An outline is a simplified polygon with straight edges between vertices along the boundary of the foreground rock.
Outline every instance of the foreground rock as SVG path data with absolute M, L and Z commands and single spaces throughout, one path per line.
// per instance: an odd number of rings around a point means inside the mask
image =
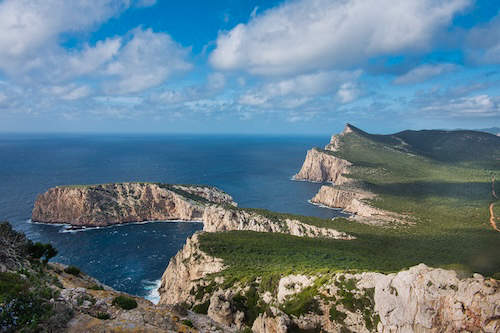
M 262 286 L 260 278 L 250 285 L 236 283 L 231 286 L 224 286 L 224 279 L 216 274 L 225 268 L 223 262 L 202 252 L 199 247 L 199 237 L 195 235 L 170 263 L 162 279 L 160 304 L 171 305 L 181 302 L 200 312 L 205 313 L 215 321 L 235 329 L 250 327 L 257 333 L 286 332 L 291 329 L 313 330 L 329 332 L 349 331 L 356 332 L 460 332 L 465 331 L 500 332 L 500 282 L 477 274 L 472 277 L 460 278 L 455 271 L 432 268 L 422 264 L 394 274 L 368 273 L 326 273 L 315 275 L 283 275 L 272 290 Z M 315 295 L 299 313 L 291 304 L 300 304 L 306 295 Z M 254 304 L 258 305 L 258 316 L 250 318 Z M 286 312 L 294 308 L 295 314 Z
M 77 269 L 70 270 L 67 266 L 55 263 L 43 264 L 29 249 L 33 244 L 23 235 L 13 230 L 8 223 L 2 222 L 0 226 L 0 243 L 2 247 L 0 262 L 0 319 L 0 332 L 73 332 L 77 333 L 100 332 L 235 332 L 232 328 L 216 323 L 207 316 L 194 313 L 181 307 L 158 306 L 145 299 L 116 291 Z M 129 309 L 125 309 L 112 301 L 119 296 L 135 301 L 136 305 Z
M 271 218 L 253 210 L 237 208 L 231 196 L 214 187 L 190 185 L 178 185 L 143 183 L 119 183 L 111 184 L 80 186 L 62 186 L 49 189 L 46 193 L 38 196 L 32 214 L 32 220 L 36 222 L 55 223 L 70 223 L 73 227 L 94 226 L 104 226 L 134 222 L 175 220 L 182 221 L 198 221 L 203 222 L 205 231 L 213 232 L 235 230 L 248 230 L 260 232 L 275 232 L 286 233 L 297 236 L 314 237 L 323 237 L 339 239 L 353 239 L 351 235 L 328 228 L 322 228 L 307 224 L 295 219 L 285 218 Z

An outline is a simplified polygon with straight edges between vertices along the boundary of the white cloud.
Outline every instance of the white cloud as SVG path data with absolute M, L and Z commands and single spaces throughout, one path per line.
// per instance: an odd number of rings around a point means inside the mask
M 129 0 L 102 0 L 88 1 L 82 0 L 78 1 L 54 0 L 5 0 L 0 3 L 0 65 L 3 70 L 9 71 L 9 66 L 25 62 L 31 59 L 31 65 L 36 65 L 36 59 L 32 59 L 38 56 L 41 49 L 43 54 L 48 49 L 57 48 L 58 38 L 63 32 L 78 32 L 86 30 L 96 24 L 104 21 L 128 7 Z
M 456 70 L 457 66 L 452 64 L 446 63 L 433 65 L 427 64 L 421 65 L 398 77 L 394 81 L 395 84 L 410 84 L 419 83 L 431 78 Z
M 361 71 L 331 71 L 319 72 L 312 74 L 305 74 L 296 76 L 292 78 L 272 81 L 248 91 L 240 97 L 239 102 L 244 105 L 263 106 L 268 106 L 272 101 L 275 106 L 278 104 L 285 107 L 289 107 L 294 105 L 298 106 L 302 105 L 309 100 L 303 97 L 310 97 L 323 95 L 335 91 L 342 85 L 355 80 L 361 75 Z M 290 101 L 293 97 L 294 101 Z
M 500 116 L 500 97 L 493 97 L 486 94 L 457 98 L 445 101 L 438 101 L 422 108 L 423 111 L 438 113 L 442 116 L 448 115 L 466 117 L 485 117 Z
M 106 94 L 124 94 L 138 92 L 160 84 L 174 74 L 191 68 L 190 64 L 185 60 L 190 52 L 190 48 L 184 48 L 172 40 L 168 34 L 154 32 L 150 29 L 136 28 L 123 37 L 113 37 L 98 41 L 94 45 L 84 44 L 68 50 L 60 45 L 62 35 L 66 34 L 86 32 L 134 4 L 141 4 L 128 0 L 97 0 L 93 1 L 79 0 L 72 1 L 58 0 L 6 0 L 0 3 L 0 71 L 4 72 L 11 81 L 30 87 L 41 86 L 44 91 L 49 86 L 69 86 L 77 79 L 83 77 L 97 80 L 101 88 L 106 90 Z M 69 100 L 85 97 L 91 91 L 83 88 L 65 96 Z
M 164 82 L 167 78 L 176 73 L 188 70 L 193 66 L 185 60 L 190 50 L 190 49 L 183 48 L 173 40 L 168 34 L 162 33 L 155 33 L 150 29 L 145 30 L 138 28 L 131 32 L 132 38 L 122 48 L 116 57 L 111 62 L 107 64 L 103 72 L 104 75 L 116 78 L 116 80 L 106 83 L 106 93 L 123 94 L 137 92 L 156 86 Z
M 65 100 L 76 100 L 81 98 L 86 97 L 90 94 L 91 91 L 89 87 L 87 86 L 82 86 L 72 90 L 66 94 L 60 97 Z
M 381 0 L 300 0 L 287 3 L 258 15 L 247 24 L 239 24 L 230 31 L 220 33 L 217 40 L 217 47 L 209 57 L 213 66 L 220 70 L 233 70 L 242 69 L 255 74 L 276 74 L 299 73 L 310 70 L 330 68 L 342 68 L 363 62 L 369 57 L 405 51 L 418 51 L 429 47 L 436 32 L 448 25 L 455 14 L 468 6 L 471 0 L 411 0 L 403 1 Z
M 337 92 L 337 98 L 343 103 L 349 103 L 353 101 L 358 97 L 360 93 L 359 90 L 355 84 L 351 83 L 343 83 Z

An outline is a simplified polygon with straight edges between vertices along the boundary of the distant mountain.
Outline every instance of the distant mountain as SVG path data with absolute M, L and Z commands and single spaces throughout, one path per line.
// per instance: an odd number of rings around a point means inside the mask
M 500 127 L 490 127 L 492 128 L 487 128 L 479 129 L 476 131 L 486 132 L 494 134 L 498 136 L 500 136 Z
M 348 124 L 348 127 L 355 133 L 366 138 L 397 150 L 427 157 L 442 162 L 477 162 L 486 164 L 497 163 L 500 158 L 500 137 L 487 132 L 484 130 L 479 131 L 475 130 L 407 130 L 393 134 L 385 135 L 370 134 Z

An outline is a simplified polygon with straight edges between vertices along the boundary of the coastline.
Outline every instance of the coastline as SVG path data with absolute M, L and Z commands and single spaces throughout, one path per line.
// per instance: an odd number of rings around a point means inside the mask
M 67 223 L 55 223 L 37 222 L 29 219 L 25 222 L 33 224 L 45 225 L 57 227 L 62 227 L 62 230 L 59 230 L 59 232 L 64 233 L 72 233 L 86 231 L 104 229 L 108 228 L 124 226 L 129 225 L 138 225 L 154 223 L 199 223 L 203 224 L 203 221 L 193 220 L 181 220 L 177 219 L 173 220 L 167 220 L 147 221 L 131 222 L 115 224 L 104 226 L 89 227 L 83 226 L 75 228 L 71 224 Z

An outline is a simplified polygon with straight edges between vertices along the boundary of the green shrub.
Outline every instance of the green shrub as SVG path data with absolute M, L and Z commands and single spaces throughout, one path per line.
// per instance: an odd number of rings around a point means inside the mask
M 207 314 L 208 312 L 208 310 L 210 303 L 209 299 L 208 301 L 204 302 L 205 303 L 198 304 L 192 307 L 193 312 L 200 314 Z
M 103 312 L 98 312 L 96 316 L 98 319 L 103 320 L 109 320 L 111 317 L 109 313 Z
M 299 316 L 304 314 L 311 313 L 322 314 L 319 303 L 315 298 L 317 294 L 317 289 L 312 287 L 308 287 L 299 293 L 293 296 L 283 304 L 282 309 L 285 313 L 299 317 Z
M 88 289 L 95 290 L 104 290 L 104 289 L 101 285 L 95 284 L 94 284 L 90 286 L 89 285 Z
M 38 242 L 35 243 L 29 242 L 27 248 L 28 256 L 38 260 L 42 259 L 42 261 L 45 265 L 52 258 L 56 256 L 58 252 L 57 251 L 51 244 L 45 244 Z
M 191 320 L 187 319 L 183 320 L 182 319 L 182 324 L 189 327 L 193 328 L 194 326 Z
M 334 305 L 330 308 L 329 313 L 329 317 L 332 322 L 336 322 L 342 324 L 343 324 L 345 319 L 347 318 L 347 314 L 338 310 L 337 311 L 336 305 Z
M 113 305 L 117 306 L 125 310 L 129 310 L 133 309 L 137 307 L 137 302 L 132 298 L 124 295 L 120 295 L 120 296 L 115 297 L 112 302 L 112 306 Z
M 75 266 L 69 266 L 65 268 L 64 271 L 65 272 L 72 275 L 77 276 L 79 276 L 80 272 L 81 272 L 79 268 Z

